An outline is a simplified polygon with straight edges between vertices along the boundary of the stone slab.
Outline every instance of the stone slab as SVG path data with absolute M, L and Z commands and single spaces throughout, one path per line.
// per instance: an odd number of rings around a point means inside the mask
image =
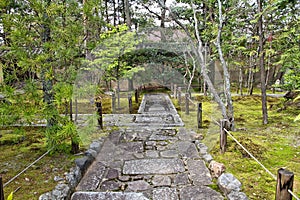
M 185 171 L 185 169 L 183 161 L 179 159 L 142 159 L 138 160 L 135 160 L 125 161 L 123 169 L 123 174 L 135 175 L 136 174 L 171 174 Z
M 176 150 L 167 150 L 160 152 L 160 154 L 162 157 L 169 158 L 175 158 L 179 156 L 178 153 L 178 151 Z
M 169 176 L 165 175 L 155 175 L 152 180 L 152 183 L 154 187 L 161 186 L 170 186 L 171 184 L 171 178 Z
M 122 193 L 124 192 L 76 192 L 72 195 L 71 200 L 150 200 L 141 193 L 129 192 Z
M 178 141 L 174 143 L 169 145 L 168 148 L 171 149 L 176 149 L 178 152 L 180 156 L 190 158 L 200 158 L 199 152 L 198 151 L 194 143 L 187 141 Z
M 76 189 L 78 191 L 92 191 L 96 189 L 104 177 L 106 170 L 106 168 L 104 164 L 100 162 L 94 162 L 90 167 L 86 173 L 81 180 Z
M 162 187 L 164 188 L 157 188 L 153 190 L 153 200 L 178 200 L 178 195 L 176 189 L 177 188 Z
M 177 185 L 188 185 L 190 183 L 189 178 L 187 173 L 180 173 L 176 175 L 174 179 L 174 184 Z
M 145 157 L 152 158 L 158 158 L 159 156 L 159 152 L 157 151 L 151 150 L 147 150 L 145 153 Z
M 207 185 L 211 185 L 212 183 L 212 179 L 210 173 L 203 160 L 196 160 L 190 159 L 187 161 L 187 165 L 189 173 L 190 178 L 192 181 L 194 185 L 200 186 Z
M 144 191 L 150 189 L 150 184 L 143 180 L 136 180 L 138 181 L 133 181 L 128 183 L 128 185 L 127 190 L 132 191 Z
M 183 187 L 180 191 L 180 199 L 187 200 L 191 199 L 196 200 L 223 200 L 224 198 L 221 194 L 215 191 L 208 187 L 204 186 L 185 186 L 187 187 Z

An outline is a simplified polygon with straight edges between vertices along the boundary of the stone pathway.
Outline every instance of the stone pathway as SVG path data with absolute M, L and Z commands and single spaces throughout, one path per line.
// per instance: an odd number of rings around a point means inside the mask
M 121 115 L 116 118 L 113 116 L 108 116 L 105 120 L 106 125 L 119 125 L 119 130 L 114 131 L 105 139 L 100 152 L 95 160 L 83 177 L 71 199 L 76 200 L 142 200 L 150 199 L 159 200 L 187 200 L 191 199 L 208 200 L 220 200 L 224 199 L 221 194 L 215 191 L 208 186 L 212 184 L 212 179 L 210 173 L 201 157 L 203 150 L 199 139 L 195 133 L 186 131 L 181 120 L 168 96 L 161 94 L 144 96 L 138 115 Z

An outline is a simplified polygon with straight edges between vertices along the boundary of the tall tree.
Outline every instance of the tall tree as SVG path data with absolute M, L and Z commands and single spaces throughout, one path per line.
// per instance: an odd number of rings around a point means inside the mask
M 217 37 L 216 44 L 218 50 L 219 58 L 221 62 L 223 70 L 224 78 L 224 91 L 226 98 L 228 106 L 228 118 L 232 124 L 234 130 L 234 120 L 233 116 L 234 116 L 233 104 L 231 95 L 230 76 L 229 72 L 228 67 L 224 58 L 223 53 L 221 46 L 221 38 L 222 34 L 223 22 L 222 5 L 221 0 L 218 0 L 219 14 L 219 18 L 218 33 Z
M 177 23 L 180 28 L 182 28 L 187 35 L 192 48 L 192 51 L 196 60 L 197 60 L 197 63 L 201 69 L 201 72 L 204 78 L 204 80 L 207 84 L 209 89 L 218 105 L 220 106 L 222 114 L 224 119 L 228 119 L 228 121 L 233 120 L 233 116 L 232 115 L 230 120 L 226 106 L 220 97 L 218 93 L 207 72 L 206 64 L 205 61 L 203 53 L 204 46 L 203 45 L 202 39 L 199 32 L 199 24 L 197 16 L 198 10 L 196 9 L 194 4 L 189 5 L 192 9 L 193 13 L 193 22 L 194 26 L 192 27 L 188 27 L 183 23 L 179 19 L 177 14 L 173 12 L 171 8 L 167 7 L 162 1 L 158 1 L 163 8 L 167 9 L 170 14 L 171 18 Z M 192 36 L 194 33 L 196 37 L 196 45 Z M 192 29 L 192 33 L 191 34 L 190 28 Z
M 263 120 L 263 124 L 267 124 L 268 122 L 267 102 L 266 87 L 266 73 L 264 63 L 264 54 L 265 56 L 264 47 L 264 41 L 263 22 L 263 13 L 262 2 L 261 0 L 257 0 L 258 10 L 259 19 L 258 20 L 258 26 L 259 46 L 259 52 L 258 50 L 259 58 L 259 62 L 261 77 L 261 90 L 262 108 Z

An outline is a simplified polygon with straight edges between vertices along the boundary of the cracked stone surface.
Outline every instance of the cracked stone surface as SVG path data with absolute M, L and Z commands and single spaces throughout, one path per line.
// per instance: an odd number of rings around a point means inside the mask
M 71 200 L 85 200 L 89 199 L 102 200 L 119 200 L 144 200 L 148 199 L 159 200 L 187 200 L 192 199 L 211 200 L 209 199 L 219 200 L 224 199 L 221 194 L 208 187 L 212 183 L 210 174 L 202 158 L 202 152 L 206 151 L 205 146 L 203 146 L 194 132 L 186 130 L 174 106 L 168 96 L 164 94 L 155 94 L 153 95 L 145 95 L 142 102 L 139 110 L 139 114 L 133 115 L 110 115 L 104 117 L 105 125 L 116 126 L 120 128 L 112 132 L 104 139 L 99 152 L 94 161 L 83 177 L 72 196 Z
M 145 159 L 133 160 L 125 161 L 123 169 L 123 174 L 151 174 L 170 174 L 182 172 L 186 169 L 185 168 L 183 162 L 181 159 L 164 159 L 160 158 L 162 159 Z

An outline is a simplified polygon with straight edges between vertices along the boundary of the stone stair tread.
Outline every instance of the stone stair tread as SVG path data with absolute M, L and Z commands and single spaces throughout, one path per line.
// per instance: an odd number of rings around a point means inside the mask
M 143 193 L 131 192 L 76 192 L 72 194 L 71 200 L 148 200 L 147 196 L 146 198 Z

